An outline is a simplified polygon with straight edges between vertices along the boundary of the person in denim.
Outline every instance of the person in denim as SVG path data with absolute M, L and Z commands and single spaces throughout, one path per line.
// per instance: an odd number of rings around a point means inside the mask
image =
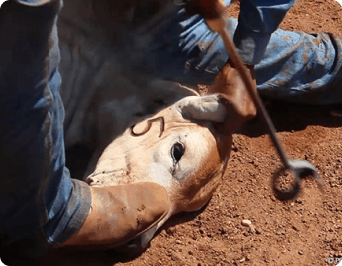
M 288 11 L 295 1 L 283 0 L 268 1 L 258 0 L 240 0 L 241 9 L 239 19 L 229 18 L 227 28 L 234 41 L 243 62 L 254 69 L 258 92 L 260 96 L 272 100 L 282 100 L 300 103 L 323 105 L 338 103 L 342 102 L 341 79 L 342 75 L 341 66 L 342 39 L 328 32 L 312 34 L 301 32 L 284 31 L 277 28 Z M 155 24 L 162 25 L 153 38 L 153 44 L 148 43 L 144 48 L 145 58 L 144 67 L 150 66 L 154 75 L 192 86 L 199 84 L 211 85 L 219 72 L 226 64 L 229 59 L 224 43 L 219 34 L 209 29 L 203 16 L 199 15 L 188 16 L 184 8 L 175 9 L 167 18 L 162 19 Z M 231 1 L 225 0 L 225 4 L 229 5 Z
M 116 195 L 119 201 L 121 196 L 133 208 L 136 202 L 156 202 L 148 205 L 146 218 L 134 234 L 149 228 L 161 219 L 167 210 L 168 200 L 164 189 L 154 184 L 147 184 L 143 186 L 129 186 L 119 189 L 115 187 L 92 189 L 84 182 L 72 179 L 65 165 L 63 130 L 64 109 L 59 91 L 61 80 L 58 69 L 60 57 L 58 43 L 56 22 L 61 3 L 57 0 L 11 0 L 4 3 L 0 10 L 0 124 L 1 176 L 0 197 L 0 257 L 6 260 L 32 258 L 42 255 L 48 248 L 70 245 L 109 245 L 121 242 L 133 236 L 124 234 L 121 239 L 116 234 L 128 229 L 117 226 L 116 221 L 122 221 L 126 217 L 117 217 L 112 221 L 109 216 L 117 211 L 117 207 L 101 209 L 100 199 L 104 195 Z M 294 1 L 278 0 L 273 1 L 251 0 L 241 0 L 241 12 L 238 20 L 230 18 L 227 27 L 250 74 L 255 76 L 260 95 L 270 98 L 315 104 L 328 104 L 341 102 L 342 97 L 340 88 L 341 66 L 341 40 L 328 33 L 314 34 L 276 30 L 279 24 Z M 224 67 L 228 67 L 233 86 L 244 86 L 235 81 L 237 74 L 229 63 L 229 56 L 218 33 L 212 32 L 205 22 L 216 17 L 200 8 L 193 16 L 182 5 L 162 18 L 160 30 L 155 31 L 152 43 L 142 48 L 146 56 L 145 62 L 155 76 L 191 85 L 212 84 L 214 79 Z M 89 237 L 94 224 L 95 217 L 102 217 L 105 224 L 110 226 L 114 237 L 101 235 Z M 125 198 L 123 191 L 137 191 L 131 194 L 133 198 Z
M 61 78 L 58 69 L 60 57 L 58 46 L 56 19 L 62 3 L 58 0 L 47 1 L 37 0 L 21 0 L 19 1 L 5 1 L 0 10 L 0 130 L 0 167 L 1 171 L 0 202 L 0 257 L 4 263 L 12 265 L 14 260 L 21 265 L 30 265 L 29 259 L 44 255 L 50 247 L 94 245 L 107 246 L 119 244 L 134 237 L 138 233 L 148 229 L 165 216 L 168 210 L 168 197 L 164 188 L 156 184 L 147 182 L 117 187 L 93 188 L 82 181 L 71 179 L 69 172 L 65 165 L 65 156 L 63 131 L 64 109 L 60 95 Z M 131 220 L 138 216 L 140 223 L 135 227 Z M 142 203 L 147 207 L 143 211 L 137 212 Z M 94 234 L 94 228 L 102 228 L 101 232 Z

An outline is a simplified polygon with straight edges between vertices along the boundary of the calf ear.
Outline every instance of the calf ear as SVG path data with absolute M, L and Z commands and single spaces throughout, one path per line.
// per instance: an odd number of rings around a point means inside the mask
M 250 117 L 249 112 L 245 112 L 241 113 L 238 107 L 239 103 L 226 94 L 218 93 L 212 95 L 202 96 L 193 96 L 187 97 L 176 103 L 177 110 L 181 113 L 184 118 L 205 121 L 210 121 L 215 123 L 221 133 L 227 135 L 234 133 L 244 122 L 254 115 L 253 113 Z
M 233 67 L 230 63 L 227 63 L 215 78 L 213 85 L 209 87 L 208 93 L 221 93 L 231 107 L 229 112 L 233 112 L 237 117 L 243 121 L 246 121 L 256 116 L 257 111 L 253 101 L 249 94 L 243 81 L 237 69 Z M 245 66 L 245 70 L 247 74 L 251 77 L 253 85 L 255 92 L 257 87 L 256 82 L 254 75 L 254 66 Z
M 190 96 L 183 99 L 176 103 L 177 110 L 181 113 L 183 117 L 189 119 L 193 119 L 205 121 L 210 121 L 218 123 L 224 122 L 227 117 L 226 114 L 226 110 L 225 106 L 221 103 L 220 99 L 222 96 L 218 94 L 212 94 L 214 95 L 202 96 Z

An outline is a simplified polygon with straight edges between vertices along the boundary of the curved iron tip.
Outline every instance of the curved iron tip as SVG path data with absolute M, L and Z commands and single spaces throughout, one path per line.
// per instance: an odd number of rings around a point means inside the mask
M 284 201 L 290 200 L 296 198 L 300 191 L 301 179 L 312 177 L 315 179 L 321 192 L 324 192 L 323 182 L 319 175 L 317 170 L 312 164 L 305 160 L 289 160 L 289 167 L 283 167 L 276 171 L 272 179 L 272 187 L 275 195 L 279 200 Z M 285 190 L 280 189 L 277 187 L 277 183 L 279 176 L 287 170 L 290 170 L 294 176 L 294 181 L 291 189 Z

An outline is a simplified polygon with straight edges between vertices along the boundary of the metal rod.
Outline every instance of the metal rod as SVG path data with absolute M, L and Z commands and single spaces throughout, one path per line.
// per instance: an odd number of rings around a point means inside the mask
M 268 127 L 270 137 L 279 155 L 282 162 L 287 169 L 292 168 L 281 144 L 277 137 L 276 130 L 257 92 L 254 91 L 252 81 L 250 77 L 247 74 L 244 69 L 243 63 L 239 57 L 235 46 L 231 40 L 228 32 L 226 28 L 224 28 L 219 32 L 224 42 L 229 54 L 231 60 L 235 67 L 238 71 L 242 79 L 245 84 L 247 90 L 254 103 L 265 121 Z

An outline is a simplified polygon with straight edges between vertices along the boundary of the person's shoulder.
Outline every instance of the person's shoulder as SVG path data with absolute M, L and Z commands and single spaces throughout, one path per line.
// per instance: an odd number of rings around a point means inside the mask
M 24 5 L 31 6 L 40 6 L 52 1 L 54 0 L 15 0 L 18 2 Z

